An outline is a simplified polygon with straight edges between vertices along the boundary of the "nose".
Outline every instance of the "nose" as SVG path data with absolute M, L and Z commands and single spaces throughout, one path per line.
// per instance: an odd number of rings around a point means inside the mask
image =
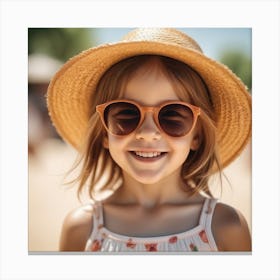
M 158 140 L 161 138 L 161 134 L 159 129 L 157 125 L 154 120 L 152 112 L 146 112 L 144 119 L 140 126 L 137 128 L 136 133 L 136 139 L 139 140 L 144 140 L 151 141 Z

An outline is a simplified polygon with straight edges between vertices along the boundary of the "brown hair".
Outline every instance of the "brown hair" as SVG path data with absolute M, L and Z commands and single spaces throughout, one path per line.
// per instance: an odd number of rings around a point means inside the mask
M 122 95 L 128 82 L 137 72 L 141 68 L 152 60 L 159 62 L 160 68 L 172 84 L 179 98 L 184 101 L 186 100 L 202 109 L 198 123 L 200 144 L 199 149 L 195 151 L 191 151 L 182 167 L 181 174 L 182 178 L 190 188 L 185 189 L 192 194 L 202 191 L 212 197 L 208 184 L 208 180 L 213 173 L 214 167 L 221 173 L 221 169 L 217 154 L 215 116 L 211 98 L 206 85 L 200 76 L 191 68 L 187 65 L 181 62 L 168 57 L 153 55 L 139 55 L 121 61 L 112 66 L 101 78 L 93 95 L 91 101 L 92 112 L 88 124 L 88 133 L 81 153 L 81 157 L 79 162 L 83 161 L 81 172 L 77 179 L 79 182 L 78 197 L 88 184 L 88 193 L 91 198 L 94 198 L 95 194 L 101 191 L 109 190 L 114 191 L 122 183 L 122 172 L 119 166 L 113 161 L 108 150 L 103 147 L 103 140 L 105 131 L 95 110 L 96 105 L 104 103 L 110 100 L 119 99 Z

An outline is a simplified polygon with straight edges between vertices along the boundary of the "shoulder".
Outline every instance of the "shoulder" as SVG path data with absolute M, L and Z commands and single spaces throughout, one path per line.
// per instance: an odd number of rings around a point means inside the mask
M 212 228 L 213 235 L 217 245 L 219 251 L 251 251 L 251 238 L 248 226 L 246 221 L 241 212 L 234 208 L 228 205 L 221 203 L 217 203 L 213 215 L 211 228 Z
M 68 213 L 64 220 L 61 233 L 60 239 L 59 250 L 62 251 L 83 251 L 85 247 L 88 238 L 92 230 L 93 224 L 93 206 L 89 204 L 77 208 Z

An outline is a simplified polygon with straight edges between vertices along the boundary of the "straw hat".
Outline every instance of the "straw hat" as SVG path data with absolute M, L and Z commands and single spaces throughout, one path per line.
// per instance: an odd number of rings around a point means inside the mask
M 217 119 L 217 138 L 222 166 L 226 166 L 235 159 L 245 146 L 251 135 L 251 97 L 242 81 L 230 70 L 224 65 L 205 56 L 197 43 L 185 34 L 177 30 L 169 28 L 143 28 L 133 30 L 117 43 L 107 44 L 89 49 L 77 55 L 64 64 L 51 81 L 48 90 L 47 99 L 50 116 L 58 132 L 64 140 L 79 149 L 86 132 L 86 128 L 89 117 L 90 97 L 94 92 L 99 80 L 106 70 L 119 61 L 132 56 L 146 54 L 154 54 L 166 56 L 184 62 L 197 71 L 206 83 L 211 94 Z

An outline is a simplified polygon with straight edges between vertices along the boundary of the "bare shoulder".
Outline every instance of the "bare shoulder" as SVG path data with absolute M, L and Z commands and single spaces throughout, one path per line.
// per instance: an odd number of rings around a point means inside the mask
M 68 213 L 64 220 L 60 237 L 59 251 L 84 251 L 85 246 L 88 238 L 92 230 L 93 224 L 93 218 L 92 220 L 93 213 L 93 209 L 92 205 L 88 204 L 77 208 Z
M 219 251 L 251 251 L 251 238 L 247 222 L 241 212 L 234 208 L 228 205 L 222 203 L 218 203 L 215 208 L 212 220 L 212 230 L 216 243 L 218 247 Z

